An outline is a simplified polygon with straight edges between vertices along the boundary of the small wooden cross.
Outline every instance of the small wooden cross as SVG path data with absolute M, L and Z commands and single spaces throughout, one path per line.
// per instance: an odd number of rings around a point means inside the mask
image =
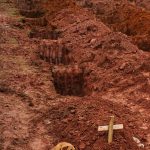
M 112 143 L 113 139 L 113 130 L 116 130 L 123 129 L 123 124 L 120 124 L 114 125 L 114 116 L 111 116 L 111 118 L 109 124 L 110 125 L 102 126 L 98 126 L 98 131 L 101 131 L 99 132 L 104 131 L 108 131 L 108 142 L 109 144 Z

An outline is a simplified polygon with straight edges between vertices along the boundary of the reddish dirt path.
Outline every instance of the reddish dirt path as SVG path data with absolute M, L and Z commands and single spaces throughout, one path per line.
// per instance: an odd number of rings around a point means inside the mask
M 111 61 L 116 59 L 120 46 L 117 46 L 118 36 L 115 32 L 107 35 L 111 30 L 101 23 L 97 24 L 92 16 L 88 15 L 86 11 L 79 11 L 72 12 L 71 8 L 65 16 L 66 11 L 59 11 L 57 17 L 52 18 L 52 22 L 63 31 L 64 43 L 68 40 L 72 43 L 73 55 L 76 62 L 81 63 L 86 66 L 86 62 L 93 60 L 91 64 L 91 69 L 96 70 L 87 78 L 93 87 L 87 86 L 85 97 L 77 96 L 64 96 L 56 93 L 60 90 L 56 90 L 53 83 L 52 70 L 54 65 L 48 63 L 40 59 L 38 52 L 38 48 L 40 41 L 39 39 L 29 39 L 28 35 L 30 31 L 30 28 L 21 23 L 22 17 L 18 13 L 13 4 L 0 1 L 0 30 L 5 31 L 0 33 L 3 37 L 0 41 L 0 68 L 0 134 L 0 149 L 9 150 L 48 150 L 61 141 L 66 141 L 75 145 L 76 149 L 93 150 L 139 150 L 132 138 L 134 136 L 140 139 L 145 146 L 144 149 L 149 150 L 150 146 L 150 135 L 149 131 L 150 127 L 149 106 L 150 97 L 149 92 L 149 61 L 145 61 L 149 59 L 149 53 L 144 53 L 140 51 L 126 39 L 123 35 L 119 35 L 128 46 L 121 45 L 125 52 L 119 51 L 120 58 L 117 58 L 117 64 L 115 67 Z M 97 126 L 107 124 L 110 117 L 113 113 L 116 117 L 116 123 L 123 123 L 126 128 L 122 131 L 116 132 L 114 136 L 114 142 L 110 145 L 107 144 L 107 133 L 97 133 Z M 102 51 L 106 56 L 113 56 L 108 58 L 100 57 L 95 59 L 91 58 L 91 50 L 93 53 L 94 46 L 99 49 L 99 42 L 92 44 L 92 41 L 87 47 L 87 40 L 91 42 L 91 38 L 104 38 L 104 43 Z M 90 24 L 90 28 L 93 32 L 93 23 L 99 30 L 99 35 L 92 33 L 87 34 L 84 29 Z M 73 84 L 73 88 L 79 85 L 75 82 L 71 83 L 73 79 L 80 78 L 74 73 L 66 84 Z M 121 64 L 122 71 L 128 72 L 130 74 L 116 73 Z M 130 73 L 133 64 L 137 69 L 137 74 Z M 67 93 L 67 88 L 71 88 L 63 83 L 57 86 L 61 89 L 60 85 L 64 85 L 63 90 Z M 129 67 L 124 64 L 124 60 L 132 63 Z M 73 24 L 75 20 L 79 20 L 79 25 Z M 57 43 L 60 39 L 54 41 L 49 39 L 53 43 Z M 111 36 L 117 41 L 113 43 Z M 135 59 L 141 61 L 141 63 L 136 63 Z M 104 78 L 102 82 L 99 80 L 102 76 Z M 101 56 L 99 53 L 95 52 L 95 55 Z M 117 79 L 120 81 L 116 82 L 112 79 Z M 57 74 L 58 77 L 65 77 L 60 75 Z M 72 93 L 76 95 L 76 92 L 70 91 Z M 112 50 L 107 52 L 107 48 Z M 146 83 L 148 88 L 144 88 Z M 63 73 L 70 74 L 66 73 L 63 68 Z M 100 66 L 96 67 L 98 63 Z M 88 97 L 88 92 L 90 93 Z
M 41 62 L 39 58 L 36 62 L 35 60 L 36 56 L 36 43 L 30 41 L 27 36 L 28 30 L 23 28 L 20 22 L 21 18 L 18 14 L 18 12 L 12 4 L 4 1 L 0 1 L 0 29 L 2 29 L 0 42 L 0 52 L 1 50 L 0 59 L 0 121 L 0 150 L 11 149 L 17 150 L 22 149 L 36 149 L 34 150 L 42 149 L 45 145 L 42 140 L 39 134 L 34 135 L 32 129 L 33 124 L 34 124 L 32 120 L 37 116 L 45 109 L 46 109 L 48 104 L 47 100 L 53 100 L 57 95 L 53 89 L 53 85 L 49 78 L 50 76 L 49 71 L 49 66 L 43 62 Z M 49 136 L 44 138 L 47 139 L 49 144 L 51 138 Z M 28 140 L 32 138 L 32 141 Z M 28 144 L 29 142 L 34 144 Z M 40 128 L 38 131 L 40 132 Z

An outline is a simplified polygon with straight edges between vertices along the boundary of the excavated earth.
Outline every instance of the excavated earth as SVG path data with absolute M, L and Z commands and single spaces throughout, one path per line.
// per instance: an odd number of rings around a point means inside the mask
M 148 10 L 150 10 L 150 0 L 133 0 L 137 6 L 138 6 L 142 7 Z
M 106 24 L 114 31 L 121 32 L 127 35 L 132 38 L 132 43 L 137 45 L 140 49 L 147 51 L 150 51 L 150 11 L 144 7 L 145 5 L 142 7 L 138 6 L 142 3 L 146 4 L 148 8 L 150 4 L 150 1 L 138 1 L 118 0 L 76 0 L 76 3 L 81 6 L 85 7 L 92 11 L 100 21 L 104 22 Z
M 149 41 L 150 27 L 149 25 L 150 21 L 148 8 L 138 1 L 134 4 L 125 0 L 117 1 L 102 1 L 91 0 L 87 1 L 53 0 L 48 0 L 44 1 L 36 0 L 31 1 L 25 0 L 0 0 L 0 134 L 0 150 L 50 150 L 57 144 L 64 141 L 73 144 L 77 150 L 131 150 L 150 149 L 150 64 Z M 107 132 L 97 132 L 98 125 L 108 125 L 111 115 L 115 115 L 115 124 L 123 124 L 125 129 L 116 131 L 115 130 L 112 144 L 107 144 Z M 140 140 L 141 145 L 134 141 L 133 137 Z M 116 14 L 111 16 L 114 12 Z

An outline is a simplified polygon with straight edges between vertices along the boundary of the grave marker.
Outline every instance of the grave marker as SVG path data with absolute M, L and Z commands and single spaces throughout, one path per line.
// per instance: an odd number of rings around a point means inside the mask
M 100 126 L 98 127 L 98 131 L 102 132 L 103 131 L 108 131 L 108 142 L 109 144 L 112 143 L 113 139 L 113 134 L 114 130 L 120 130 L 124 128 L 123 125 L 124 124 L 120 124 L 114 125 L 114 116 L 111 116 L 111 118 L 109 124 L 109 125 L 104 126 Z

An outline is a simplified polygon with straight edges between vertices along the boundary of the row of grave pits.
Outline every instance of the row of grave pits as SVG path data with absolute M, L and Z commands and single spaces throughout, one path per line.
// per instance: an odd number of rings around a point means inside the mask
M 32 27 L 30 32 L 28 36 L 31 38 L 36 38 L 40 39 L 39 45 L 38 47 L 38 51 L 41 58 L 51 64 L 52 64 L 52 73 L 54 85 L 57 93 L 63 95 L 63 96 L 67 95 L 72 96 L 84 96 L 84 71 L 78 65 L 74 63 L 74 60 L 71 54 L 72 49 L 68 48 L 62 41 L 63 40 L 59 39 L 60 35 L 60 31 L 58 30 L 56 26 L 49 26 L 47 21 L 43 13 L 39 11 L 35 5 L 33 5 L 33 0 L 32 2 L 28 2 L 28 0 L 23 0 L 18 3 L 22 5 L 20 6 L 19 6 L 21 14 L 26 18 L 23 18 L 22 22 L 31 27 Z M 22 9 L 26 7 L 26 10 Z M 34 4 L 36 4 L 35 1 Z
M 84 70 L 79 67 L 79 65 L 75 64 L 73 60 L 73 58 L 71 54 L 71 49 L 70 49 L 60 40 L 42 40 L 40 45 L 39 47 L 39 51 L 40 57 L 51 64 L 53 64 L 52 73 L 54 85 L 57 93 L 63 95 L 63 96 L 67 95 L 78 96 L 84 96 Z

